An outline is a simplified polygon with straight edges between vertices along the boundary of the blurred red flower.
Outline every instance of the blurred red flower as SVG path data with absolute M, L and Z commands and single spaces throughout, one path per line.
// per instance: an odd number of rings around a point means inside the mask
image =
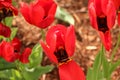
M 120 0 L 113 0 L 115 6 L 118 14 L 118 23 L 120 27 Z
M 1 47 L 1 57 L 2 57 L 8 62 L 13 62 L 19 58 L 19 54 L 14 53 L 14 48 L 10 42 L 2 41 L 0 45 L 1 45 L 0 49 Z
M 49 58 L 52 61 L 58 64 L 59 71 L 60 77 L 61 80 L 85 80 L 85 78 L 84 74 L 82 70 L 71 58 L 71 57 L 74 53 L 75 47 L 75 35 L 73 26 L 71 26 L 67 28 L 65 26 L 61 25 L 58 25 L 54 26 L 48 30 L 46 37 L 46 44 L 41 41 L 41 43 L 40 41 L 42 47 L 46 54 Z M 74 71 L 73 69 L 74 67 Z
M 31 53 L 31 49 L 29 48 L 25 48 L 25 49 L 22 53 L 19 59 L 22 63 L 27 64 L 25 63 L 29 63 L 29 56 Z
M 14 38 L 11 42 L 2 41 L 0 44 L 0 49 L 1 53 L 0 51 L 0 56 L 4 58 L 7 62 L 14 62 L 14 61 L 19 59 L 22 63 L 28 63 L 29 62 L 28 58 L 31 53 L 31 49 L 29 48 L 25 48 L 25 49 L 22 53 L 21 55 L 20 53 L 21 43 L 18 38 Z
M 4 36 L 5 37 L 10 37 L 11 31 L 11 29 L 10 28 L 6 26 L 1 23 L 0 24 L 0 35 Z
M 89 0 L 88 8 L 89 12 L 90 20 L 93 28 L 94 28 L 99 31 L 99 33 L 101 37 L 101 39 L 106 49 L 107 50 L 109 51 L 111 47 L 111 38 L 110 31 L 113 26 L 115 22 L 115 16 L 116 14 L 114 5 L 112 1 L 110 0 Z
M 20 11 L 27 22 L 29 22 L 29 23 L 34 25 L 40 28 L 46 28 L 47 27 L 53 22 L 56 10 L 57 5 L 55 3 L 53 0 L 38 0 L 34 3 L 31 3 L 30 6 L 26 3 L 23 3 L 22 1 Z
M 13 16 L 13 15 L 17 15 L 18 13 L 18 12 L 16 8 L 12 6 L 12 0 L 0 0 L 0 21 L 6 17 Z

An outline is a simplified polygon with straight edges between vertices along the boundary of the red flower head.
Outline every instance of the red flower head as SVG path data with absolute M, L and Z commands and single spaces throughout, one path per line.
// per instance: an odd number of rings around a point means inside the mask
M 120 26 L 120 0 L 113 0 L 115 6 L 118 14 L 118 23 Z
M 0 35 L 4 36 L 5 37 L 10 37 L 11 32 L 10 28 L 0 23 Z
M 19 59 L 23 64 L 24 62 L 24 64 L 29 62 L 29 56 L 31 53 L 31 49 L 30 48 L 26 48 L 21 55 Z
M 42 48 L 43 48 L 46 54 L 49 58 L 52 61 L 58 64 L 59 65 L 59 69 L 60 79 L 63 80 L 85 80 L 85 78 L 84 74 L 82 70 L 70 57 L 74 54 L 75 46 L 75 36 L 73 26 L 71 26 L 67 28 L 65 26 L 61 25 L 57 25 L 53 27 L 48 30 L 46 37 L 46 44 L 45 44 L 41 41 Z M 73 68 L 74 66 L 74 70 L 72 70 Z
M 18 12 L 16 8 L 12 6 L 12 0 L 0 0 L 0 21 L 6 17 L 13 16 L 13 15 L 17 15 L 18 13 Z
M 21 44 L 20 40 L 18 38 L 14 38 L 11 43 L 12 43 L 12 44 L 14 48 L 15 53 L 16 52 L 20 52 Z
M 55 3 L 53 0 L 38 0 L 37 2 L 32 4 L 32 2 L 29 7 L 28 4 L 24 3 L 21 3 L 21 7 L 20 11 L 24 17 L 27 22 L 29 22 L 29 23 L 34 25 L 40 28 L 46 28 L 47 27 L 53 22 L 56 10 L 57 5 Z
M 14 38 L 11 43 L 12 43 L 12 45 L 14 48 L 14 52 L 15 54 L 19 54 L 19 60 L 23 63 L 28 63 L 30 61 L 28 60 L 30 53 L 31 55 L 31 49 L 29 48 L 25 48 L 25 49 L 20 56 L 21 43 L 19 39 L 18 38 Z
M 106 49 L 106 50 L 110 50 L 111 46 L 111 38 L 110 31 L 113 26 L 115 22 L 115 16 L 116 14 L 114 5 L 112 1 L 110 0 L 89 0 L 89 4 L 88 7 L 90 19 L 91 23 L 93 27 L 94 28 L 99 31 L 100 35 L 102 39 L 102 41 Z
M 13 62 L 17 59 L 19 58 L 19 54 L 14 53 L 14 48 L 10 42 L 2 41 L 0 45 L 1 45 L 0 49 L 1 47 L 1 56 L 8 62 Z

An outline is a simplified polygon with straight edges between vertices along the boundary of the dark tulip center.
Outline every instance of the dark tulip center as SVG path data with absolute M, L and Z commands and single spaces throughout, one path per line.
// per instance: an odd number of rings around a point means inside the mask
M 107 16 L 99 16 L 101 17 L 97 16 L 97 18 L 98 30 L 103 32 L 104 33 L 109 30 L 108 26 L 107 25 Z
M 59 63 L 67 62 L 69 60 L 66 50 L 63 48 L 62 48 L 58 49 L 58 50 L 54 52 L 54 54 L 56 57 Z
M 13 14 L 12 10 L 6 8 L 2 8 L 1 10 L 0 8 L 0 21 L 6 17 L 13 16 Z

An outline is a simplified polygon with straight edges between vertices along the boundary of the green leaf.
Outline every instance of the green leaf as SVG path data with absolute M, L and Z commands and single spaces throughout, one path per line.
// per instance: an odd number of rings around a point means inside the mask
M 89 80 L 93 80 L 94 75 L 91 73 L 93 73 L 93 69 L 91 68 L 89 68 L 87 72 L 87 76 L 86 79 Z
M 5 20 L 5 25 L 11 27 L 12 25 L 12 23 L 13 17 L 6 17 Z
M 94 73 L 93 73 L 94 75 L 94 79 L 92 80 L 98 80 L 98 75 L 99 77 L 98 73 L 100 69 L 101 63 L 102 63 L 101 60 L 101 50 L 98 55 L 97 55 L 94 63 L 93 66 Z
M 11 28 L 12 32 L 10 36 L 10 40 L 11 40 L 15 37 L 18 30 L 18 28 Z
M 25 79 L 26 80 L 38 80 L 38 79 L 41 75 L 51 71 L 53 68 L 53 66 L 46 66 L 44 67 L 40 66 L 35 68 L 29 69 L 25 68 L 27 69 L 24 71 L 23 70 L 23 75 Z
M 111 64 L 109 74 L 110 76 L 114 70 L 117 69 L 117 68 L 120 64 L 120 60 L 116 61 L 118 62 L 112 63 Z
M 109 66 L 110 68 L 109 63 L 104 55 L 103 55 L 102 59 L 103 69 L 104 77 L 107 78 L 109 77 Z
M 30 62 L 31 63 L 29 63 L 31 67 L 35 67 L 39 65 L 41 63 L 43 54 L 42 51 L 42 49 L 39 43 L 37 44 L 36 44 L 32 50 L 32 52 L 29 58 Z
M 1 58 L 0 59 L 0 69 L 1 71 L 4 70 L 17 68 L 16 67 L 14 63 L 9 63 L 4 60 Z
M 70 24 L 74 25 L 75 24 L 75 20 L 74 19 L 72 15 L 71 17 L 71 14 L 66 10 L 65 9 L 58 6 L 57 8 L 56 15 L 55 17 L 59 19 L 69 23 Z

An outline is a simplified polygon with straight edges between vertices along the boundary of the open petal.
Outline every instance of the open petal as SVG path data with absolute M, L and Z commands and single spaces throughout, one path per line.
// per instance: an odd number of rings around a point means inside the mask
M 74 54 L 75 46 L 75 35 L 74 28 L 71 24 L 71 26 L 67 28 L 67 32 L 65 36 L 65 47 L 67 52 L 69 56 L 72 56 Z
M 112 28 L 115 23 L 116 13 L 114 5 L 112 1 L 110 0 L 109 1 L 109 2 L 107 6 L 107 24 L 110 30 Z
M 14 51 L 20 52 L 21 44 L 20 40 L 18 38 L 14 38 L 12 41 L 12 44 L 14 48 Z
M 111 48 L 111 38 L 110 31 L 108 31 L 104 33 L 99 31 L 102 42 L 107 51 L 109 51 Z
M 71 60 L 73 61 L 69 61 L 68 63 L 63 64 L 58 67 L 59 69 L 60 80 L 85 80 L 85 76 L 84 73 L 80 67 L 80 66 L 77 65 L 75 61 Z
M 57 59 L 53 52 L 49 49 L 49 46 L 45 44 L 41 41 L 40 43 L 45 53 L 52 62 L 58 63 Z
M 90 20 L 92 27 L 98 30 L 97 22 L 96 18 L 97 19 L 96 11 L 94 5 L 94 3 L 92 2 L 90 2 L 88 7 Z

